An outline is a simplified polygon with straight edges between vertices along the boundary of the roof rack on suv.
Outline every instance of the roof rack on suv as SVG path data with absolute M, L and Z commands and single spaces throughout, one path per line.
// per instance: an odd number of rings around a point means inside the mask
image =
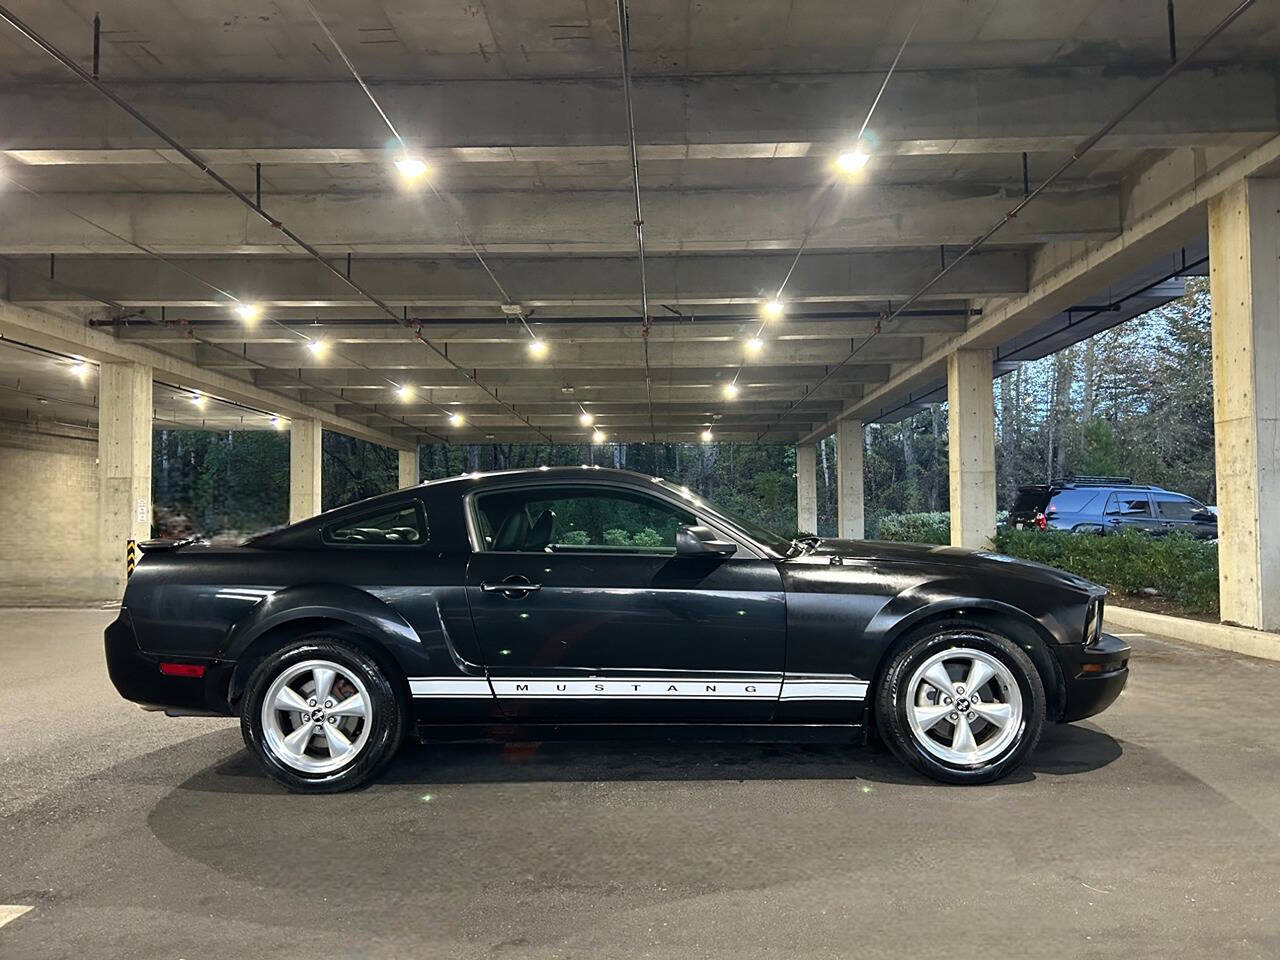
M 1063 478 L 1057 478 L 1052 482 L 1056 485 L 1061 484 L 1090 485 L 1133 485 L 1132 479 L 1128 477 L 1116 476 L 1103 476 L 1081 475 L 1079 476 L 1070 476 Z

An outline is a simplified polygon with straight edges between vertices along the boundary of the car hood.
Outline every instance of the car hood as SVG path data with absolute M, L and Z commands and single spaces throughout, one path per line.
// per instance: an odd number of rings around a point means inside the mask
M 1056 568 L 990 551 L 947 546 L 885 541 L 835 539 L 821 539 L 814 548 L 798 559 L 807 560 L 837 557 L 850 560 L 893 562 L 935 567 L 960 567 L 971 573 L 978 572 L 996 576 L 1015 577 L 1038 583 L 1095 594 L 1106 593 L 1105 589 L 1083 578 Z

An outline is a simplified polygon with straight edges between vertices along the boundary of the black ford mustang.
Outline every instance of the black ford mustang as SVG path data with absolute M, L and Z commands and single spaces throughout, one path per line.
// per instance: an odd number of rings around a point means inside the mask
M 986 783 L 1011 771 L 1034 749 L 1046 720 L 1071 722 L 1112 704 L 1127 680 L 1129 647 L 1101 631 L 1103 589 L 1066 573 L 989 553 L 894 543 L 784 538 L 722 512 L 685 489 L 657 478 L 598 468 L 542 468 L 435 481 L 341 508 L 228 548 L 157 541 L 150 543 L 126 590 L 120 615 L 105 632 L 110 677 L 123 697 L 174 714 L 239 715 L 245 742 L 269 774 L 296 791 L 327 792 L 353 787 L 377 775 L 409 732 L 425 739 L 634 733 L 791 739 L 864 737 L 872 727 L 902 760 L 935 779 L 956 783 Z

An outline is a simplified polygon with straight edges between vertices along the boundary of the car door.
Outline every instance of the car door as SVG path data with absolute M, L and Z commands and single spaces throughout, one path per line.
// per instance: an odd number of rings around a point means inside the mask
M 1158 520 L 1153 514 L 1149 494 L 1145 491 L 1114 491 L 1108 499 L 1104 519 L 1107 530 L 1112 531 L 1127 529 L 1137 529 L 1154 535 L 1163 531 Z
M 1179 494 L 1165 493 L 1154 493 L 1152 496 L 1157 516 L 1163 528 L 1168 532 L 1178 532 L 1197 537 L 1210 538 L 1216 536 L 1216 518 L 1200 503 L 1190 498 Z
M 467 590 L 474 627 L 496 693 L 506 714 L 521 719 L 600 721 L 768 721 L 775 710 L 784 666 L 785 603 L 777 565 L 742 539 L 733 557 L 676 557 L 675 530 L 700 522 L 694 507 L 626 484 L 528 484 L 479 490 L 468 497 L 474 551 L 467 570 Z

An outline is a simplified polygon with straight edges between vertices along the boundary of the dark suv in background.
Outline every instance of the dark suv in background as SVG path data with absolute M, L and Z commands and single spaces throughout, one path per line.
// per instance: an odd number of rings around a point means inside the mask
M 1190 497 L 1155 486 L 1135 484 L 1125 477 L 1078 477 L 1046 484 L 1021 486 L 1008 514 L 1007 525 L 1019 529 L 1053 529 L 1100 534 L 1131 528 L 1154 534 L 1181 532 L 1203 539 L 1217 538 L 1217 516 L 1206 507 Z

